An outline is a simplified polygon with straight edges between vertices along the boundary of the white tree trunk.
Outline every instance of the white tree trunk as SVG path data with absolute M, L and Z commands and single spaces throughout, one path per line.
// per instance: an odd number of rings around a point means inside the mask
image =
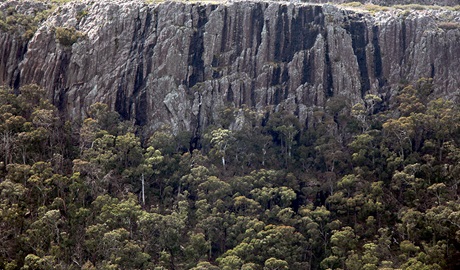
M 142 186 L 142 205 L 145 205 L 145 187 L 144 189 L 145 183 L 144 179 L 144 175 L 143 173 L 141 178 Z

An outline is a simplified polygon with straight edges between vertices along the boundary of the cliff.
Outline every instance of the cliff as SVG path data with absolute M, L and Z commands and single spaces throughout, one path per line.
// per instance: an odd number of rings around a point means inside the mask
M 112 1 L 96 1 L 71 2 L 58 8 L 37 25 L 38 29 L 29 36 L 0 26 L 0 83 L 16 88 L 26 84 L 35 83 L 45 87 L 53 101 L 69 118 L 80 119 L 88 106 L 98 101 L 107 103 L 124 117 L 153 130 L 167 124 L 175 133 L 182 130 L 197 131 L 213 122 L 222 108 L 247 106 L 259 111 L 287 109 L 297 116 L 306 125 L 315 108 L 323 108 L 327 100 L 334 96 L 342 97 L 351 105 L 360 101 L 369 92 L 390 100 L 402 83 L 413 82 L 422 77 L 432 78 L 435 86 L 433 95 L 458 100 L 460 80 L 460 13 L 448 9 L 409 11 L 395 9 L 379 12 L 344 9 L 329 5 L 271 2 L 198 3 L 170 2 L 148 4 L 142 1 Z M 0 4 L 0 10 L 14 10 L 23 14 L 34 14 L 47 8 L 40 4 L 7 1 Z
M 413 7 L 417 5 L 427 5 L 450 6 L 456 6 L 460 4 L 459 0 L 371 0 L 373 1 L 365 0 L 355 0 L 357 1 L 351 0 L 311 0 L 307 1 L 303 1 L 301 2 L 322 3 L 332 3 L 336 4 L 351 3 L 355 4 L 358 3 L 367 4 L 371 3 L 377 5 L 385 6 L 404 5 L 412 5 Z

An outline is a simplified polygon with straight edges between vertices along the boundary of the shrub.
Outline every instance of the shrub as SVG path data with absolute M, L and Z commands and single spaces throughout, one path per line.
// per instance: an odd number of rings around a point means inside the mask
M 393 8 L 407 10 L 423 10 L 427 9 L 427 6 L 422 5 L 418 4 L 408 4 L 406 5 L 394 5 Z
M 351 2 L 343 4 L 344 6 L 355 7 L 361 7 L 363 4 L 360 2 Z
M 4 11 L 0 11 L 0 30 L 5 31 L 12 33 L 19 34 L 22 38 L 29 39 L 33 36 L 38 27 L 39 24 L 46 19 L 53 10 L 53 6 L 47 6 L 42 10 L 35 11 L 35 13 L 27 14 L 18 13 L 14 6 L 10 6 Z
M 77 21 L 79 22 L 85 17 L 88 15 L 88 10 L 86 9 L 82 9 L 84 10 L 79 11 L 76 16 Z
M 71 27 L 56 27 L 55 30 L 55 35 L 57 42 L 64 46 L 72 46 L 79 38 L 83 36 L 81 32 L 77 31 L 75 28 Z
M 375 12 L 384 11 L 388 11 L 389 9 L 388 7 L 382 6 L 371 4 L 367 4 L 363 7 L 365 7 L 365 9 L 369 11 L 374 13 Z
M 438 27 L 445 30 L 460 29 L 460 23 L 456 22 L 442 22 L 438 24 Z
M 9 29 L 9 25 L 7 23 L 0 19 L 0 30 L 7 31 Z

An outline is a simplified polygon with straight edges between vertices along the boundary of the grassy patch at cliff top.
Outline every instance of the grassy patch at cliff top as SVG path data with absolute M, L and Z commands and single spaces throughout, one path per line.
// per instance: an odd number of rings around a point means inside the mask
M 351 8 L 354 8 L 362 10 L 366 10 L 371 12 L 386 11 L 394 9 L 411 11 L 430 10 L 445 10 L 460 11 L 460 5 L 454 6 L 443 6 L 433 5 L 411 4 L 401 4 L 389 6 L 384 6 L 368 3 L 364 4 L 360 2 L 347 2 L 349 3 L 340 4 L 340 6 Z

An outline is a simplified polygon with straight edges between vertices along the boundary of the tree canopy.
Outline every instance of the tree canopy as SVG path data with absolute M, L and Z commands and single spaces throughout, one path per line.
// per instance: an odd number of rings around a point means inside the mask
M 458 269 L 460 254 L 460 106 L 453 101 L 431 97 L 431 81 L 425 79 L 416 84 L 402 87 L 398 94 L 390 99 L 371 94 L 365 96 L 362 103 L 353 104 L 348 100 L 330 99 L 325 106 L 314 111 L 307 126 L 302 126 L 292 112 L 284 111 L 259 113 L 248 109 L 223 108 L 222 120 L 212 124 L 198 139 L 188 132 L 174 135 L 164 128 L 145 138 L 142 129 L 124 121 L 105 104 L 95 103 L 89 108 L 87 117 L 80 122 L 67 122 L 56 107 L 47 100 L 44 90 L 35 85 L 22 86 L 17 93 L 7 88 L 0 89 L 0 269 L 7 269 L 344 269 Z M 236 131 L 229 128 L 231 120 L 242 115 L 247 118 Z M 191 143 L 201 138 L 200 144 Z

